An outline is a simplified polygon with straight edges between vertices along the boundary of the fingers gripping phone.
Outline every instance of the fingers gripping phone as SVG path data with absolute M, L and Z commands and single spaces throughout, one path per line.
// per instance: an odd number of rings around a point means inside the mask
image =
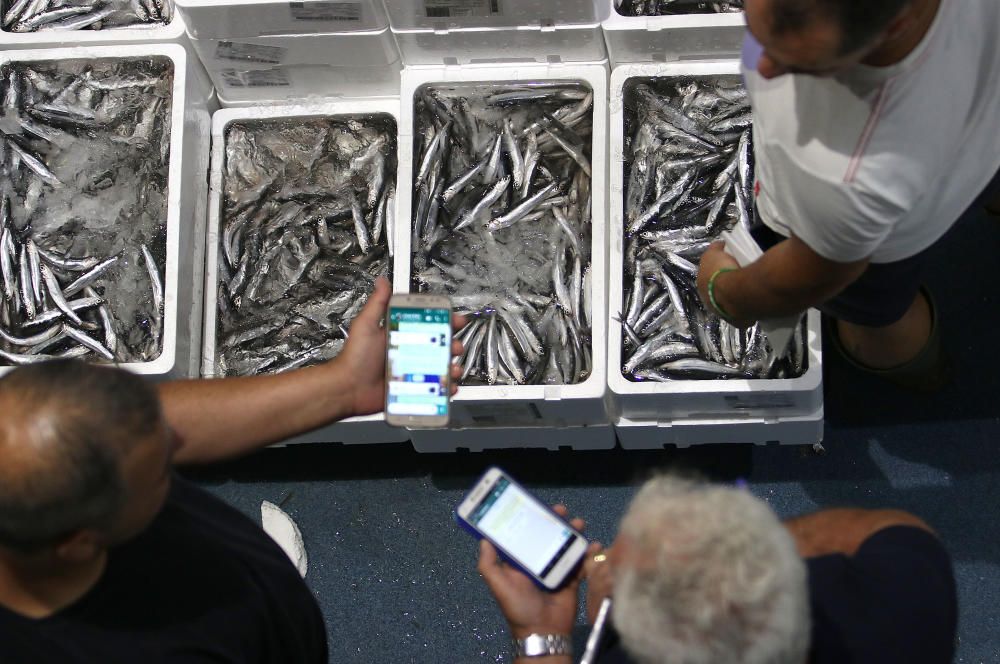
M 459 523 L 477 537 L 489 540 L 507 561 L 517 567 L 545 590 L 556 590 L 568 579 L 585 554 L 589 544 L 583 535 L 499 468 L 494 467 L 487 470 L 457 508 L 456 515 Z
M 447 427 L 450 415 L 450 370 L 452 333 L 450 300 L 444 296 L 417 294 L 394 294 L 390 300 L 387 318 L 386 404 L 385 415 L 387 424 L 415 428 Z

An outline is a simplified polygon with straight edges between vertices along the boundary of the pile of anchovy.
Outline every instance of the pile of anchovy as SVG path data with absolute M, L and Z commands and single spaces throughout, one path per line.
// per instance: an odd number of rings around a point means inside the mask
M 0 95 L 3 99 L 0 138 L 0 364 L 25 364 L 57 357 L 87 357 L 120 363 L 154 360 L 162 352 L 163 268 L 165 253 L 172 80 L 172 64 L 165 58 L 121 58 L 80 61 L 8 63 L 0 71 Z
M 707 2 L 699 0 L 616 0 L 616 8 L 619 14 L 625 16 L 650 16 L 739 12 L 743 11 L 744 0 L 730 0 L 726 2 Z
M 9 32 L 29 32 L 49 30 L 93 30 L 163 25 L 169 23 L 172 17 L 172 7 L 169 0 L 2 0 L 2 29 Z
M 220 238 L 216 359 L 218 375 L 247 375 L 278 372 L 332 358 L 343 348 L 350 323 L 366 302 L 379 275 L 391 276 L 391 235 L 396 164 L 396 121 L 387 115 L 243 121 L 231 124 L 226 131 L 223 211 Z
M 774 353 L 757 324 L 743 332 L 704 309 L 695 284 L 701 255 L 720 233 L 738 223 L 748 231 L 753 226 L 751 116 L 746 92 L 733 77 L 701 78 L 632 79 L 625 88 L 624 307 L 619 319 L 623 332 L 623 375 L 630 379 L 662 381 L 693 378 L 771 378 L 800 376 L 805 367 L 805 350 L 802 324 L 797 327 L 788 353 Z
M 412 236 L 412 286 L 415 291 L 449 295 L 456 310 L 471 315 L 471 321 L 457 334 L 467 347 L 462 358 L 462 384 L 570 384 L 585 381 L 592 371 L 591 330 L 591 183 L 590 150 L 593 114 L 593 93 L 581 83 L 520 82 L 507 84 L 432 85 L 421 88 L 415 98 L 415 149 Z

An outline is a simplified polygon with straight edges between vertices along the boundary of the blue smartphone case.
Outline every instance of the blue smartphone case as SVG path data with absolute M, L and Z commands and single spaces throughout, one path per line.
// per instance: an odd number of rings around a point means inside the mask
M 508 555 L 506 551 L 495 542 L 487 537 L 474 526 L 461 517 L 455 509 L 454 513 L 456 523 L 478 540 L 488 539 L 497 550 L 499 555 L 504 562 L 516 568 L 535 583 L 538 587 L 547 592 L 553 592 L 564 586 L 565 582 L 555 589 L 548 588 L 531 572 L 525 568 L 516 560 Z M 500 469 L 504 476 L 516 487 L 533 498 L 541 505 L 574 532 L 581 536 L 586 541 L 585 537 L 568 523 L 562 516 L 552 510 L 551 507 L 513 479 L 508 473 Z M 488 468 L 477 480 L 472 487 L 477 486 L 492 468 Z M 567 580 L 573 577 L 573 571 L 582 563 L 584 556 L 566 577 Z

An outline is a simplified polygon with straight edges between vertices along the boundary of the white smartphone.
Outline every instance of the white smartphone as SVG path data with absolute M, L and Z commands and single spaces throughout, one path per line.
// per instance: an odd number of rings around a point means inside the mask
M 387 316 L 386 404 L 385 415 L 387 424 L 415 428 L 447 427 L 450 415 L 450 377 L 452 333 L 450 300 L 445 296 L 418 294 L 394 294 L 390 300 Z
M 486 539 L 496 546 L 502 556 L 547 590 L 556 590 L 562 585 L 581 561 L 588 547 L 588 541 L 565 520 L 536 498 L 498 467 L 488 469 L 456 509 L 457 521 L 475 536 Z

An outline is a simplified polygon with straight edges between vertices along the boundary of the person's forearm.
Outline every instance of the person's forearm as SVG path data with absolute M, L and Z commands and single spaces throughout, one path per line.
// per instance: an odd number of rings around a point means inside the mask
M 179 464 L 213 462 L 238 456 L 329 423 L 352 415 L 352 383 L 335 360 L 325 364 L 277 375 L 200 380 L 175 381 L 161 384 L 159 390 L 166 421 L 179 435 L 183 443 L 174 460 Z
M 934 532 L 927 524 L 917 517 L 904 511 L 888 509 L 884 510 L 844 509 L 825 510 L 787 520 L 784 524 L 795 540 L 800 555 L 805 558 L 834 554 L 854 555 L 863 542 L 880 530 L 898 525 L 919 527 Z
M 760 259 L 744 268 L 720 274 L 716 279 L 714 293 L 722 309 L 736 321 L 753 321 L 797 314 L 824 302 L 838 293 L 857 276 L 852 273 L 847 279 L 831 271 L 826 273 L 804 270 L 790 253 L 793 248 L 789 240 L 777 245 L 763 255 Z

